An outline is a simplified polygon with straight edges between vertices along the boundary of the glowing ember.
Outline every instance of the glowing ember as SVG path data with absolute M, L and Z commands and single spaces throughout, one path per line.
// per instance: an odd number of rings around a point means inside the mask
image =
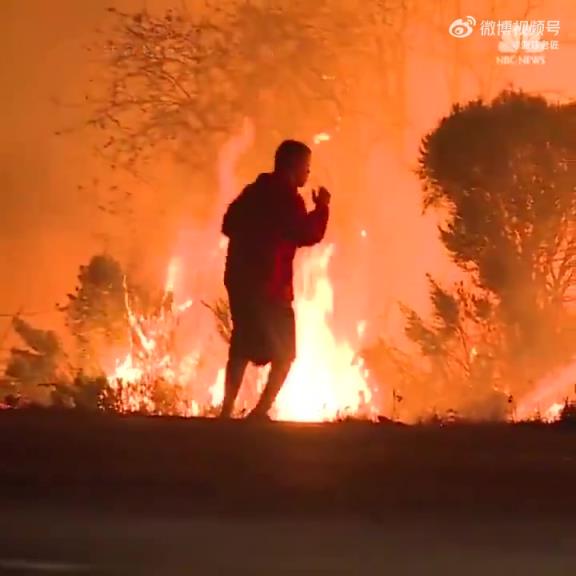
M 326 142 L 331 140 L 330 134 L 323 132 L 324 133 L 319 133 L 314 136 L 313 139 L 314 144 L 318 145 L 322 142 Z

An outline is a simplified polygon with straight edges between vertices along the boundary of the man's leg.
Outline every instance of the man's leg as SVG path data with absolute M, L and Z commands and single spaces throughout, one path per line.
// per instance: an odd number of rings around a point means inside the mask
M 230 418 L 233 412 L 234 404 L 240 389 L 244 375 L 246 369 L 249 361 L 245 358 L 237 357 L 231 355 L 228 360 L 226 368 L 225 387 L 224 398 L 220 415 L 221 418 Z
M 249 416 L 258 417 L 267 416 L 275 401 L 287 377 L 292 364 L 295 358 L 295 321 L 294 312 L 291 305 L 273 304 L 266 307 L 266 315 L 264 323 L 267 332 L 268 340 L 272 353 L 271 367 L 266 385 L 256 406 Z
M 257 404 L 250 414 L 251 417 L 257 417 L 266 416 L 273 405 L 288 375 L 292 362 L 291 360 L 273 360 L 266 385 Z
M 249 331 L 251 317 L 250 310 L 246 305 L 249 301 L 243 293 L 228 290 L 229 307 L 232 323 L 232 330 L 225 375 L 224 397 L 220 417 L 225 418 L 230 418 L 234 409 L 234 404 L 239 392 L 246 369 L 249 361 L 246 357 L 246 344 Z

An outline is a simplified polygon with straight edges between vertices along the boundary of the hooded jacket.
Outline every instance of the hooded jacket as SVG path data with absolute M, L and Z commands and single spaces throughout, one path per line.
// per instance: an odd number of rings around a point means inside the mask
M 259 175 L 255 182 L 245 187 L 241 193 L 229 206 L 223 219 L 222 232 L 229 240 L 224 281 L 228 291 L 236 295 L 261 296 L 276 302 L 289 303 L 293 301 L 293 264 L 296 248 L 304 246 L 311 246 L 323 240 L 328 220 L 329 210 L 327 205 L 318 205 L 308 214 L 303 198 L 296 189 L 289 186 L 275 174 L 265 173 Z

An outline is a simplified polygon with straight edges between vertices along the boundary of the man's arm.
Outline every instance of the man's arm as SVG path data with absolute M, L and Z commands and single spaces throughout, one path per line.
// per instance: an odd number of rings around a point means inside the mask
M 329 216 L 329 208 L 327 203 L 318 202 L 313 210 L 308 213 L 303 199 L 299 194 L 294 202 L 293 213 L 288 224 L 288 235 L 299 247 L 316 245 L 324 238 Z

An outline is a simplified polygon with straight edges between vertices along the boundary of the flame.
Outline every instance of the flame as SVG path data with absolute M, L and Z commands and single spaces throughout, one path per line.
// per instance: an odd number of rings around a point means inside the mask
M 333 252 L 333 245 L 315 249 L 314 253 L 302 262 L 295 306 L 297 329 L 298 355 L 277 401 L 275 416 L 280 420 L 303 421 L 324 421 L 346 416 L 374 417 L 375 413 L 371 405 L 372 395 L 368 382 L 369 374 L 349 343 L 337 341 L 330 327 L 330 320 L 333 312 L 334 300 L 333 289 L 327 273 L 329 262 Z
M 280 420 L 303 421 L 326 421 L 348 416 L 371 418 L 376 416 L 376 410 L 371 404 L 373 396 L 369 385 L 369 374 L 350 343 L 336 339 L 330 326 L 334 307 L 333 287 L 327 272 L 334 246 L 312 249 L 302 261 L 296 277 L 295 311 L 297 319 L 297 337 L 299 353 L 273 411 L 273 416 Z M 206 395 L 203 407 L 199 396 L 192 397 L 192 388 L 197 392 L 198 367 L 201 355 L 200 350 L 193 350 L 180 360 L 175 353 L 173 345 L 178 319 L 193 305 L 190 299 L 181 304 L 174 303 L 174 293 L 180 262 L 173 258 L 168 267 L 161 306 L 151 314 L 137 314 L 133 307 L 125 284 L 125 299 L 132 344 L 129 352 L 115 367 L 108 379 L 110 386 L 119 396 L 119 409 L 124 412 L 145 411 L 151 413 L 162 413 L 154 397 L 155 383 L 161 382 L 173 390 L 175 397 L 171 412 L 186 416 L 212 412 L 223 402 L 225 370 L 220 366 L 213 384 L 205 387 Z M 269 369 L 259 370 L 255 392 L 261 392 Z M 357 324 L 357 340 L 361 341 L 367 322 L 362 321 Z
M 119 412 L 133 412 L 142 411 L 152 413 L 163 412 L 155 399 L 158 383 L 165 384 L 173 394 L 173 405 L 169 412 L 184 415 L 194 415 L 198 413 L 198 403 L 192 400 L 187 401 L 185 397 L 186 386 L 194 377 L 199 359 L 198 351 L 195 351 L 181 359 L 177 359 L 174 348 L 174 340 L 179 317 L 194 304 L 190 298 L 181 304 L 174 303 L 174 292 L 179 263 L 173 258 L 168 267 L 165 286 L 160 305 L 151 312 L 138 314 L 132 305 L 126 281 L 124 278 L 124 297 L 130 336 L 130 352 L 121 360 L 117 361 L 114 370 L 108 378 L 109 387 L 116 393 Z
M 179 262 L 177 258 L 173 258 L 170 262 L 168 267 L 167 276 L 165 284 L 165 294 L 173 293 L 175 287 L 176 279 L 178 272 L 178 266 Z
M 221 405 L 223 401 L 224 397 L 225 371 L 222 367 L 218 372 L 216 380 L 212 387 L 210 389 L 211 406 L 215 408 Z
M 564 404 L 558 403 L 554 403 L 548 409 L 542 416 L 542 420 L 546 422 L 554 422 L 560 419 L 561 413 L 564 407 Z
M 541 419 L 547 421 L 557 419 L 566 399 L 576 391 L 576 357 L 570 363 L 559 370 L 555 371 L 541 379 L 534 387 L 532 392 L 519 403 L 515 417 L 518 421 L 540 415 Z

